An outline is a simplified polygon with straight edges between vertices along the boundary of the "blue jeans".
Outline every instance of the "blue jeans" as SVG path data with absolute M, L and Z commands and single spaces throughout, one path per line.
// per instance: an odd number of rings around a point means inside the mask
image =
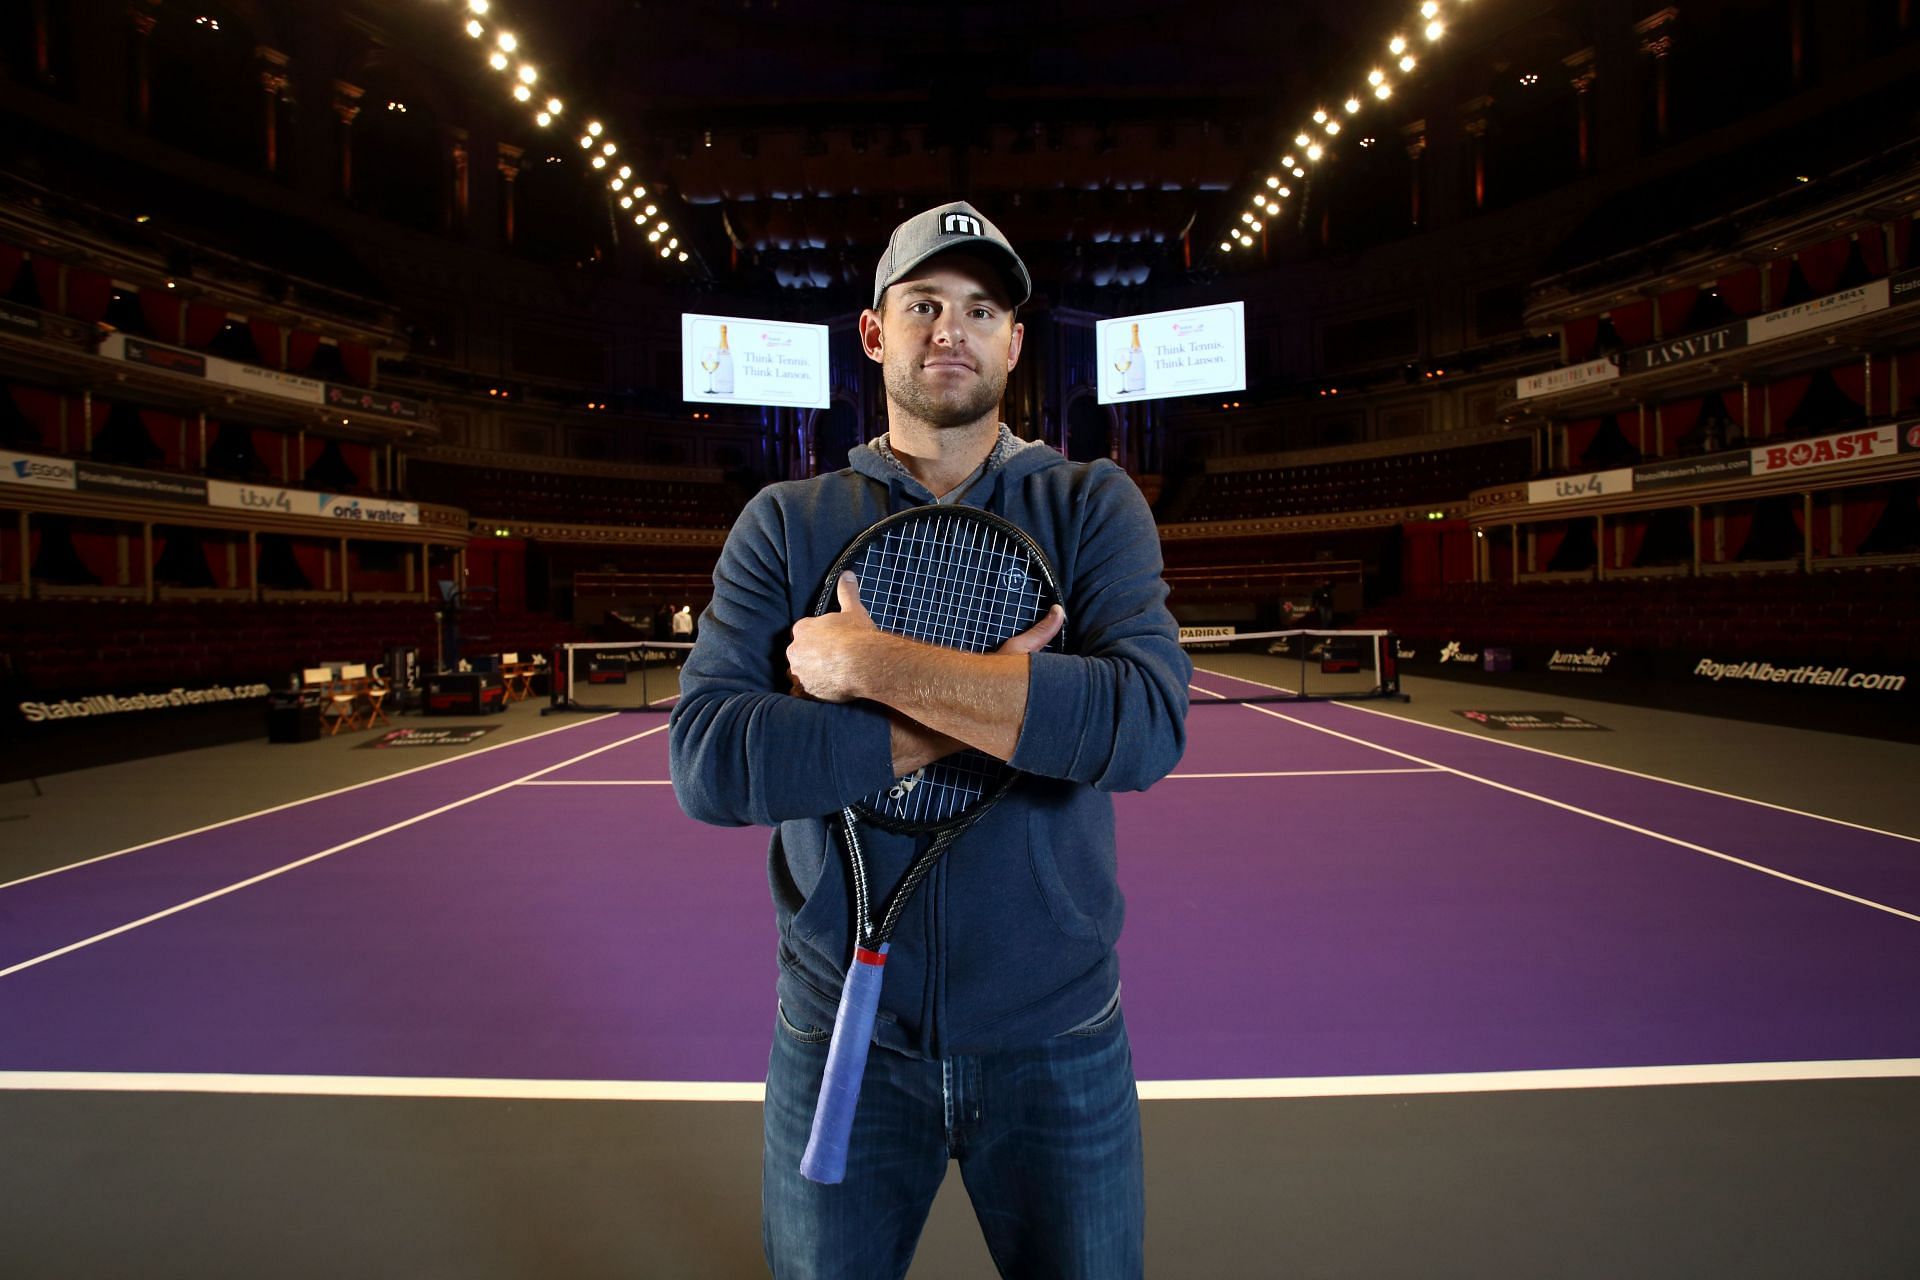
M 1125 1280 L 1143 1275 L 1144 1195 L 1138 1098 L 1127 1035 L 1117 1001 L 1093 1021 L 1031 1048 L 929 1061 L 873 1047 L 864 1073 L 844 1183 L 828 1186 L 807 1181 L 798 1171 L 826 1058 L 830 1029 L 791 1024 L 783 1012 L 777 1017 L 764 1106 L 763 1243 L 775 1280 L 895 1280 L 904 1275 L 949 1160 L 957 1160 L 988 1248 L 1002 1276 Z

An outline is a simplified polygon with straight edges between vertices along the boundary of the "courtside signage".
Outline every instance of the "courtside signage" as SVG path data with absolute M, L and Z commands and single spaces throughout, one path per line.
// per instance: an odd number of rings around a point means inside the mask
M 0 451 L 0 484 L 10 484 L 44 488 L 71 490 L 76 487 L 75 467 L 71 461 L 34 455 Z
M 825 409 L 829 405 L 828 326 L 682 313 L 683 400 L 696 404 L 724 404 Z
M 1519 379 L 1516 384 L 1515 394 L 1517 399 L 1527 399 L 1618 379 L 1622 370 L 1612 356 L 1604 356 L 1584 363 L 1561 368 Z
M 1839 464 L 1892 455 L 1899 451 L 1899 430 L 1892 426 L 1868 429 L 1756 448 L 1751 451 L 1751 470 L 1756 476 Z
M 266 684 L 215 685 L 191 689 L 179 687 L 163 691 L 129 694 L 98 693 L 41 701 L 23 701 L 17 704 L 22 717 L 29 723 L 91 718 L 117 714 L 263 699 L 271 692 Z
M 1630 492 L 1634 482 L 1634 472 L 1630 467 L 1606 471 L 1530 482 L 1528 486 L 1528 503 L 1534 505 L 1564 501 L 1619 495 Z
M 1246 387 L 1243 302 L 1237 301 L 1220 305 L 1122 317 L 1100 321 L 1096 324 L 1096 383 L 1098 404 L 1120 404 L 1171 397 L 1243 391 Z

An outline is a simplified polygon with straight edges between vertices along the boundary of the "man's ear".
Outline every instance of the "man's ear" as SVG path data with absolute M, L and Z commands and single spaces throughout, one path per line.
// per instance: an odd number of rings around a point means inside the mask
M 884 343 L 882 322 L 880 312 L 873 309 L 865 309 L 860 315 L 858 325 L 862 349 L 868 358 L 876 362 L 883 362 Z
M 1010 373 L 1017 364 L 1023 346 L 1024 326 L 1016 322 L 1013 326 L 1008 355 L 1008 369 Z

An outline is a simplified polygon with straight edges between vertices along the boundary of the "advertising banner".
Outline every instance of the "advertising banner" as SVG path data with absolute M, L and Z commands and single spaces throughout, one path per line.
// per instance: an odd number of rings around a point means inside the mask
M 1709 483 L 1722 480 L 1748 477 L 1752 470 L 1752 459 L 1749 451 L 1723 453 L 1643 464 L 1633 468 L 1633 489 L 1641 490 L 1683 485 Z
M 371 524 L 408 525 L 420 523 L 419 506 L 414 503 L 214 480 L 207 482 L 207 502 L 212 506 L 296 516 L 322 518 Z
M 1246 386 L 1244 328 L 1244 304 L 1237 301 L 1220 305 L 1106 319 L 1096 324 L 1096 384 L 1098 404 L 1119 404 L 1170 397 L 1242 391 Z
M 75 464 L 69 460 L 19 453 L 0 451 L 0 485 L 20 485 L 41 488 L 72 490 L 76 487 Z
M 1634 486 L 1634 471 L 1628 467 L 1607 471 L 1528 482 L 1528 503 L 1534 505 L 1563 501 L 1617 495 L 1630 492 Z
M 1622 361 L 1627 373 L 1639 373 L 1686 363 L 1720 354 L 1746 345 L 1748 336 L 1746 320 L 1742 320 L 1714 329 L 1672 339 L 1628 351 Z
M 75 463 L 77 487 L 80 491 L 103 493 L 129 498 L 207 505 L 207 481 L 198 477 L 153 472 L 83 461 Z
M 1561 368 L 1519 379 L 1515 386 L 1516 399 L 1527 399 L 1618 379 L 1622 370 L 1613 356 L 1605 356 L 1581 364 Z
M 815 408 L 829 407 L 828 326 L 684 313 L 682 319 L 683 400 L 693 403 Z
M 419 401 L 385 392 L 324 383 L 325 404 L 330 408 L 341 411 L 370 413 L 410 421 L 419 421 L 424 415 L 423 404 Z
M 1889 280 L 1881 279 L 1757 317 L 1748 322 L 1748 340 L 1755 343 L 1776 339 L 1807 331 L 1884 309 L 1890 304 Z
M 1765 445 L 1751 450 L 1751 472 L 1756 475 L 1771 474 L 1833 465 L 1892 455 L 1898 451 L 1900 434 L 1892 425 L 1773 445 Z

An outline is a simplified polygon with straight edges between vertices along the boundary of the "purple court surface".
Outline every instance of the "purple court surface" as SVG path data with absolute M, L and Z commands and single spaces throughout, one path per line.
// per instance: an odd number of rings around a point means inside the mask
M 1622 1082 L 1699 1069 L 1708 1078 L 1805 1074 L 1914 1074 L 1920 1046 L 1920 842 L 1341 705 L 1195 706 L 1184 764 L 1151 792 L 1119 797 L 1122 878 L 1130 909 L 1122 946 L 1124 990 L 1143 1090 L 1171 1097 L 1284 1091 L 1287 1082 L 1387 1081 L 1409 1093 L 1491 1073 L 1619 1073 Z M 668 786 L 664 719 L 619 715 L 581 721 L 435 766 L 0 886 L 0 1073 L 13 1083 L 182 1076 L 436 1082 L 571 1082 L 618 1097 L 620 1086 L 749 1085 L 762 1079 L 770 1027 L 775 943 L 764 874 L 765 831 L 705 828 L 681 816 Z M 1231 682 L 1199 675 L 1196 703 Z

